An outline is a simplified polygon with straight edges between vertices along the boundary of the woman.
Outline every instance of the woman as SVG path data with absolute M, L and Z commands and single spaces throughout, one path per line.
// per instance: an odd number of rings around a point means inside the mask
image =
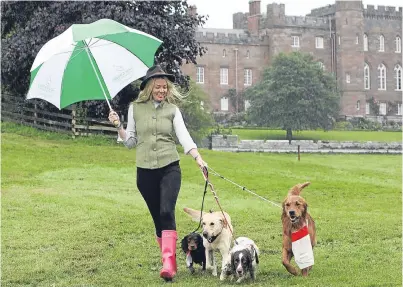
M 201 156 L 184 123 L 181 112 L 174 103 L 183 98 L 173 84 L 175 76 L 165 73 L 158 65 L 150 68 L 140 86 L 140 93 L 138 99 L 131 104 L 128 111 L 128 123 L 125 131 L 116 112 L 110 111 L 109 120 L 113 123 L 118 123 L 117 127 L 119 135 L 124 141 L 125 146 L 129 148 L 136 146 L 137 186 L 147 205 L 154 222 L 156 233 L 156 238 L 161 250 L 163 267 L 159 275 L 166 280 L 172 280 L 177 271 L 176 258 L 176 244 L 177 236 L 175 218 L 175 208 L 181 184 L 181 170 L 179 164 L 179 157 L 173 135 L 175 133 L 184 149 L 185 154 L 190 154 L 201 169 L 206 165 Z

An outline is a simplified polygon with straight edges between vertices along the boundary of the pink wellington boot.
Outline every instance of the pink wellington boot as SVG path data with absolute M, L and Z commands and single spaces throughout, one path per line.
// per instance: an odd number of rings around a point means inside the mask
M 161 277 L 167 281 L 171 281 L 175 275 L 177 271 L 176 256 L 176 250 L 177 232 L 174 230 L 162 230 L 162 257 L 163 267 L 160 273 L 160 277 Z

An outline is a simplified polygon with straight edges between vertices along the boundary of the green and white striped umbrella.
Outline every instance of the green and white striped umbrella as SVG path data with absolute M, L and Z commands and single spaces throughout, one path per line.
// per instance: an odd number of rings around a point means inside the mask
M 111 109 L 108 99 L 112 99 L 120 90 L 130 83 L 144 76 L 149 68 L 154 64 L 154 54 L 163 41 L 145 33 L 128 27 L 109 19 L 102 19 L 90 24 L 74 24 L 61 34 L 45 44 L 38 53 L 31 68 L 31 78 L 30 87 L 27 95 L 27 99 L 37 98 L 46 100 L 60 109 L 80 101 L 106 99 Z

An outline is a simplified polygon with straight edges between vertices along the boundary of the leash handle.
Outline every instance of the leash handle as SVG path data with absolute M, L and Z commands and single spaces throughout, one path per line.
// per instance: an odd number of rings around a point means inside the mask
M 207 167 L 203 166 L 201 169 L 203 176 L 205 181 L 207 182 L 209 181 L 208 178 L 208 171 Z

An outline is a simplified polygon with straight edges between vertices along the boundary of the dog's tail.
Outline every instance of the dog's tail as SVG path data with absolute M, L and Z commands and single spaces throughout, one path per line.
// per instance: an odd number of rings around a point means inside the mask
M 201 213 L 200 211 L 185 207 L 183 210 L 184 210 L 184 212 L 191 216 L 192 220 L 196 221 L 200 221 Z
M 309 185 L 310 185 L 310 182 L 304 182 L 306 183 L 298 184 L 296 185 L 289 190 L 288 194 L 291 195 L 300 195 L 301 192 L 303 188 L 304 188 Z

